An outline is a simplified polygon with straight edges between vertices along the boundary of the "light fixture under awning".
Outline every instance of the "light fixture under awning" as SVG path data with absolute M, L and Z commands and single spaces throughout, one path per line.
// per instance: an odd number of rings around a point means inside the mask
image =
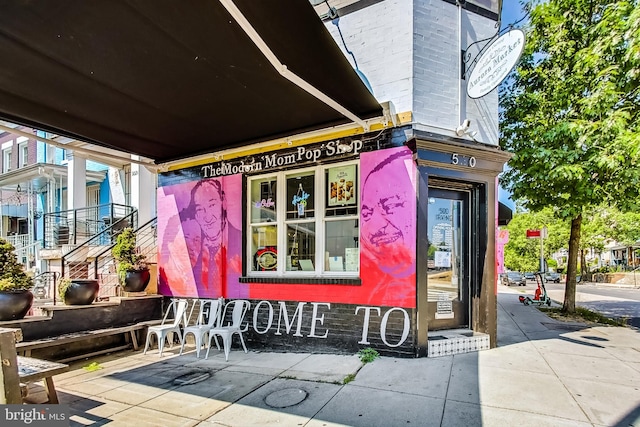
M 275 56 L 289 71 L 355 116 L 349 117 L 282 76 L 219 1 L 197 0 L 187 3 L 174 0 L 89 2 L 77 0 L 58 2 L 27 2 L 15 0 L 5 3 L 0 19 L 0 54 L 6 60 L 0 71 L 0 116 L 10 121 L 150 158 L 159 163 L 347 123 L 381 116 L 383 111 L 337 46 L 308 1 L 296 0 L 223 0 L 236 6 Z

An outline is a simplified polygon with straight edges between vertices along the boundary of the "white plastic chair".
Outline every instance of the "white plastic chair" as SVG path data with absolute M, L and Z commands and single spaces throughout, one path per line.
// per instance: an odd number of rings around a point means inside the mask
M 219 298 L 215 300 L 200 300 L 200 309 L 197 322 L 195 325 L 190 325 L 184 328 L 183 335 L 183 340 L 181 346 L 180 355 L 182 355 L 186 341 L 187 334 L 190 333 L 194 335 L 196 348 L 196 357 L 199 358 L 200 351 L 203 344 L 206 343 L 205 338 L 211 329 L 218 326 L 220 322 L 222 309 L 224 302 L 224 298 Z M 205 322 L 205 317 L 207 321 Z
M 210 348 L 211 350 L 211 341 L 215 340 L 217 349 L 220 350 L 216 337 L 218 335 L 222 338 L 225 355 L 225 360 L 228 361 L 228 358 L 233 334 L 238 334 L 245 353 L 248 353 L 243 339 L 241 325 L 250 305 L 249 301 L 245 300 L 233 300 L 226 304 L 222 316 L 222 320 L 224 321 L 227 311 L 232 306 L 232 321 L 230 325 L 226 326 L 221 326 L 210 329 L 208 347 L 205 359 L 208 359 Z
M 146 342 L 143 354 L 146 354 L 149 347 L 151 337 L 155 335 L 158 341 L 159 355 L 161 357 L 164 347 L 165 341 L 168 337 L 169 339 L 170 346 L 172 346 L 173 340 L 173 333 L 177 334 L 182 345 L 183 339 L 180 327 L 181 324 L 186 324 L 186 312 L 188 300 L 183 299 L 174 299 L 170 304 L 160 325 L 148 327 Z M 174 318 L 167 320 L 170 312 L 174 312 Z

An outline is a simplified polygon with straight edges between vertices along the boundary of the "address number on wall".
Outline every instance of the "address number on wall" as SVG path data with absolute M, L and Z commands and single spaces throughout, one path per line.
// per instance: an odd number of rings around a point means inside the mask
M 476 158 L 472 156 L 463 156 L 456 153 L 453 153 L 451 159 L 451 164 L 456 165 L 467 166 L 473 168 L 476 166 Z

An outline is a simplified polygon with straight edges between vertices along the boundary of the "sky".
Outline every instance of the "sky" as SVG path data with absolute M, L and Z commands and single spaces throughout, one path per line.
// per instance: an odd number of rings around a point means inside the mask
M 524 14 L 521 7 L 520 0 L 503 0 L 503 6 L 501 18 L 501 28 L 504 29 L 510 24 L 514 23 L 522 18 Z M 517 26 L 522 28 L 522 22 Z

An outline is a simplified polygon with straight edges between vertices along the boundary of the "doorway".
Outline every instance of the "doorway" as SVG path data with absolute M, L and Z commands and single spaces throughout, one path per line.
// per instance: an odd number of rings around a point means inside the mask
M 469 214 L 470 196 L 469 191 L 459 191 L 428 187 L 428 206 L 427 225 L 429 246 L 427 253 L 427 305 L 429 330 L 468 328 L 470 315 L 470 237 L 469 230 L 470 218 Z

